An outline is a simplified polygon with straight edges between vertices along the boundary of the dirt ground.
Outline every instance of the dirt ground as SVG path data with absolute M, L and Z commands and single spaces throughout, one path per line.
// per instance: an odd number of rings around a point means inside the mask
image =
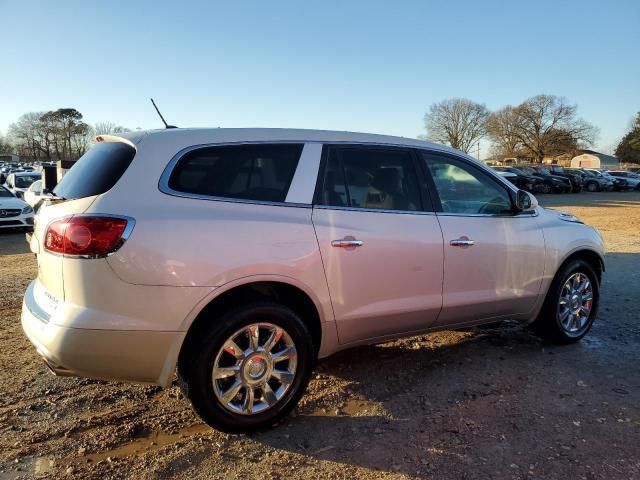
M 447 331 L 344 352 L 320 362 L 299 408 L 278 427 L 265 433 L 244 437 L 223 434 L 204 426 L 174 385 L 168 389 L 82 379 L 56 378 L 49 373 L 22 332 L 19 321 L 22 292 L 36 273 L 36 264 L 20 233 L 0 233 L 0 479 L 37 478 L 305 478 L 365 479 L 390 478 L 485 479 L 493 478 L 596 479 L 640 478 L 640 270 L 640 192 L 539 196 L 542 204 L 569 211 L 600 230 L 606 239 L 608 250 L 599 317 L 589 335 L 579 344 L 561 347 L 545 345 L 522 326 L 512 323 L 467 331 Z

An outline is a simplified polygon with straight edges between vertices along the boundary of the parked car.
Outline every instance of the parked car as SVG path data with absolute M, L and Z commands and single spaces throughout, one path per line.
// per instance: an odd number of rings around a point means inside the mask
M 549 170 L 552 174 L 561 176 L 569 179 L 571 183 L 572 189 L 572 193 L 580 193 L 583 189 L 583 176 L 574 172 L 566 170 L 560 165 L 549 165 L 544 167 Z
M 640 190 L 640 175 L 632 172 L 626 171 L 607 171 L 608 175 L 616 179 L 622 179 L 626 181 L 630 189 Z
M 531 168 L 537 172 L 540 175 L 551 177 L 554 180 L 558 180 L 561 182 L 556 184 L 555 192 L 559 193 L 569 193 L 573 191 L 574 187 L 570 179 L 566 176 L 552 173 L 550 169 L 545 166 L 539 165 L 532 165 L 528 167 Z
M 42 180 L 38 180 L 33 182 L 26 191 L 23 196 L 24 200 L 32 207 L 35 209 L 36 205 L 41 201 L 42 197 Z
M 543 193 L 568 193 L 572 189 L 570 181 L 566 178 L 550 174 L 550 173 L 540 170 L 531 166 L 527 166 L 519 165 L 517 168 L 527 174 L 535 176 L 542 179 L 544 187 Z
M 511 182 L 519 188 L 532 193 L 542 192 L 546 189 L 544 185 L 544 181 L 540 178 L 536 176 L 526 174 L 526 173 L 514 167 L 509 167 L 500 166 L 496 167 L 491 167 L 500 174 L 505 173 L 509 173 L 517 177 Z M 551 187 L 549 187 L 549 191 L 551 191 Z
M 622 191 L 628 188 L 626 180 L 619 178 L 615 178 L 606 173 L 606 172 L 595 169 L 585 169 L 585 171 L 589 172 L 597 176 L 603 177 L 607 179 L 611 182 L 613 186 L 613 190 L 618 191 Z
M 566 171 L 575 173 L 583 176 L 583 188 L 590 192 L 607 191 L 613 191 L 614 187 L 614 182 L 610 179 L 587 170 L 588 169 L 574 168 L 565 168 Z
M 4 186 L 0 186 L 0 229 L 13 228 L 21 228 L 30 230 L 32 228 L 34 216 L 32 207 L 22 200 L 18 198 Z
M 8 175 L 4 185 L 17 197 L 21 198 L 34 181 L 40 180 L 41 176 L 40 173 L 32 172 L 15 172 Z
M 38 277 L 26 289 L 22 312 L 23 330 L 54 373 L 170 385 L 176 368 L 184 392 L 205 422 L 227 432 L 247 432 L 268 427 L 283 418 L 301 398 L 316 360 L 356 345 L 377 343 L 422 332 L 475 325 L 509 319 L 531 324 L 543 337 L 558 343 L 573 343 L 587 334 L 597 313 L 603 262 L 603 241 L 597 231 L 568 214 L 539 207 L 535 197 L 511 185 L 486 166 L 457 150 L 418 140 L 356 133 L 279 129 L 172 129 L 102 137 L 67 173 L 41 208 L 29 246 L 38 258 Z

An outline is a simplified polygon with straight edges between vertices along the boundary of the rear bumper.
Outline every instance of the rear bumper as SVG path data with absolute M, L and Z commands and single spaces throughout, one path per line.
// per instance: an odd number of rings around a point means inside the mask
M 51 323 L 42 309 L 36 303 L 33 293 L 34 281 L 28 287 L 24 297 L 21 320 L 23 330 L 47 365 L 56 375 L 67 376 L 77 376 L 157 384 L 165 387 L 171 382 L 180 346 L 184 338 L 185 332 L 142 331 L 95 329 L 65 327 Z

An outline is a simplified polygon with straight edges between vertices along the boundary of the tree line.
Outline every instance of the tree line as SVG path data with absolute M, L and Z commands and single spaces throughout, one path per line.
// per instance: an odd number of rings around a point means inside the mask
M 33 161 L 38 160 L 44 161 L 53 160 L 73 161 L 81 157 L 95 141 L 96 134 L 113 134 L 129 131 L 129 129 L 118 125 L 112 122 L 101 122 L 91 125 L 83 121 L 83 115 L 74 108 L 60 108 L 54 111 L 25 113 L 14 123 L 9 126 L 6 138 L 0 137 L 0 153 L 11 153 L 19 155 L 21 159 Z
M 577 116 L 577 105 L 569 104 L 566 99 L 552 95 L 536 95 L 515 106 L 508 105 L 494 112 L 490 112 L 485 105 L 463 98 L 448 99 L 431 105 L 424 118 L 426 131 L 425 138 L 434 141 L 445 144 L 469 154 L 482 138 L 488 138 L 491 142 L 491 156 L 499 158 L 527 158 L 540 163 L 548 156 L 554 156 L 567 153 L 575 155 L 577 151 L 593 144 L 598 132 L 594 126 Z M 631 132 L 625 136 L 616 150 L 616 154 L 622 161 L 640 163 L 640 115 L 639 113 Z

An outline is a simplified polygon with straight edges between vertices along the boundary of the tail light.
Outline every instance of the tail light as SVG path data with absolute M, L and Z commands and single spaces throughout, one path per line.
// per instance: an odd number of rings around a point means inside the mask
M 124 242 L 132 230 L 135 221 L 130 218 L 106 216 L 83 216 L 64 217 L 52 222 L 47 227 L 44 239 L 44 249 L 50 252 L 67 256 L 87 258 L 98 258 L 107 256 L 117 251 Z

